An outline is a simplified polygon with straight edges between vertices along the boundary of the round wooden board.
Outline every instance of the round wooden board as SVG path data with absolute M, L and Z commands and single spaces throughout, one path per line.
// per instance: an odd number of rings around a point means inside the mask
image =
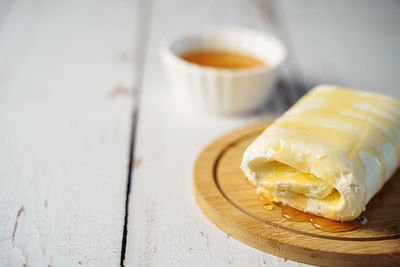
M 305 263 L 327 266 L 373 266 L 400 265 L 400 172 L 396 173 L 384 190 L 383 203 L 380 207 L 368 210 L 365 214 L 368 220 L 367 225 L 352 231 L 337 233 L 324 232 L 315 228 L 309 222 L 292 222 L 282 217 L 279 206 L 271 211 L 264 210 L 263 205 L 257 198 L 255 187 L 249 183 L 239 167 L 244 150 L 270 123 L 262 123 L 235 131 L 218 139 L 205 148 L 199 156 L 194 166 L 194 192 L 198 205 L 206 216 L 223 231 L 237 239 L 253 247 L 277 256 Z

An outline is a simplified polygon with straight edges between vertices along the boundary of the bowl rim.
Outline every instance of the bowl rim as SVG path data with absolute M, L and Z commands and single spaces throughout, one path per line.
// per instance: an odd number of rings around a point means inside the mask
M 279 39 L 272 35 L 266 32 L 238 26 L 214 26 L 212 27 L 207 27 L 196 30 L 191 30 L 182 32 L 165 39 L 161 42 L 160 49 L 161 56 L 166 63 L 171 63 L 181 67 L 186 68 L 191 71 L 202 72 L 210 74 L 217 74 L 226 76 L 237 75 L 251 75 L 271 72 L 281 67 L 287 58 L 287 52 L 285 47 Z M 217 68 L 189 62 L 183 59 L 172 50 L 173 45 L 189 37 L 195 37 L 200 38 L 213 33 L 223 32 L 224 31 L 230 32 L 234 31 L 245 32 L 268 38 L 267 41 L 272 41 L 278 48 L 281 52 L 281 56 L 278 62 L 273 65 L 271 65 L 249 68 L 231 69 Z

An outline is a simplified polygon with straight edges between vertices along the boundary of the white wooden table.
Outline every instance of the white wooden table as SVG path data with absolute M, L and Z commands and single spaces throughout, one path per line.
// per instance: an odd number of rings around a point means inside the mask
M 334 2 L 308 1 L 245 1 L 235 0 L 213 1 L 154 0 L 100 1 L 2 0 L 0 4 L 0 266 L 117 266 L 122 263 L 129 266 L 307 266 L 258 251 L 226 235 L 206 219 L 197 207 L 192 195 L 192 169 L 195 158 L 204 146 L 220 135 L 249 123 L 275 117 L 281 113 L 305 90 L 319 83 L 339 84 L 387 94 L 400 98 L 400 5 L 398 1 L 375 2 L 371 1 Z M 263 113 L 243 117 L 218 117 L 186 110 L 172 96 L 165 78 L 158 50 L 161 41 L 172 34 L 211 25 L 239 25 L 273 33 L 286 44 L 290 57 L 281 73 L 280 84 Z

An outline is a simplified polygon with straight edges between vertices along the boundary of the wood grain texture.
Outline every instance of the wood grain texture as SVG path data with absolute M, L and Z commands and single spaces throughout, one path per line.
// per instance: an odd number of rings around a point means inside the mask
M 13 5 L 7 5 L 7 14 L 1 13 L 0 38 L 0 266 L 119 266 L 120 257 L 130 136 L 130 127 L 133 104 L 133 71 L 135 14 L 133 1 L 40 1 L 14 1 Z
M 249 184 L 240 168 L 241 159 L 245 149 L 265 128 L 270 123 L 262 123 L 239 130 L 220 138 L 205 148 L 198 158 L 194 168 L 194 192 L 198 204 L 206 216 L 220 228 L 228 234 L 254 247 L 272 254 L 298 261 L 317 265 L 330 266 L 358 266 L 362 261 L 364 266 L 390 265 L 394 266 L 400 262 L 400 216 L 397 209 L 400 204 L 400 173 L 396 174 L 389 186 L 390 190 L 383 194 L 384 202 L 380 207 L 370 209 L 364 214 L 368 220 L 368 224 L 352 231 L 337 233 L 324 232 L 315 228 L 308 222 L 293 222 L 283 218 L 279 206 L 271 211 L 265 211 L 255 192 L 255 187 Z

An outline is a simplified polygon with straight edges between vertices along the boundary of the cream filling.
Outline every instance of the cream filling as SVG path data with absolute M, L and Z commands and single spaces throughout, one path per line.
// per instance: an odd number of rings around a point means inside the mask
M 342 201 L 341 195 L 334 187 L 323 180 L 310 173 L 302 173 L 295 168 L 279 162 L 273 161 L 257 165 L 253 165 L 253 170 L 263 177 L 258 180 L 258 186 L 257 193 L 267 199 L 285 204 L 301 210 L 307 212 L 319 215 L 323 215 L 329 218 L 336 219 L 336 210 Z
M 305 174 L 300 172 L 296 169 L 287 165 L 277 162 L 271 162 L 267 164 L 268 170 L 264 173 L 269 173 L 268 175 L 261 179 L 260 184 L 261 186 L 275 195 L 291 197 L 297 194 L 304 195 L 310 198 L 322 199 L 331 194 L 334 188 L 321 179 L 312 174 Z

